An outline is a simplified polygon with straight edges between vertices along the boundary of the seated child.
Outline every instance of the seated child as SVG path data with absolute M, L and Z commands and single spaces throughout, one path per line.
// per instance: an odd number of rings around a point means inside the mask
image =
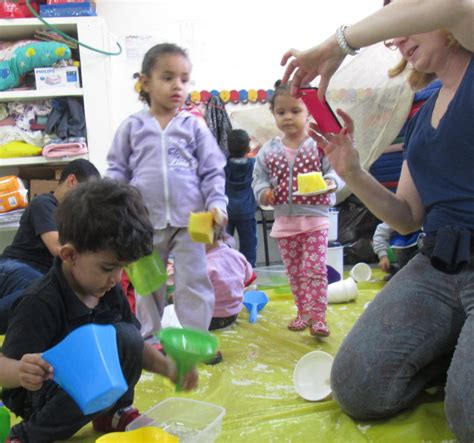
M 224 242 L 223 235 L 211 245 L 206 245 L 207 264 L 208 272 L 215 294 L 215 304 L 213 316 L 210 325 L 209 330 L 225 328 L 235 322 L 242 307 L 244 289 L 245 283 L 252 278 L 253 274 L 252 267 L 243 254 L 232 248 Z
M 383 280 L 389 281 L 392 276 L 407 264 L 410 259 L 414 257 L 419 250 L 418 243 L 418 239 L 423 234 L 421 230 L 405 235 L 399 234 L 384 221 L 377 226 L 372 239 L 373 247 L 374 252 L 379 256 L 379 266 L 382 271 L 388 273 Z M 387 253 L 390 247 L 392 249 L 396 262 L 391 264 Z
M 26 290 L 24 296 L 13 306 L 0 361 L 0 383 L 3 387 L 3 401 L 10 410 L 24 420 L 11 428 L 9 442 L 50 442 L 69 438 L 91 420 L 96 431 L 107 432 L 124 431 L 126 425 L 140 414 L 132 406 L 135 386 L 143 369 L 165 376 L 174 381 L 177 377 L 174 363 L 144 341 L 139 332 L 139 325 L 119 284 L 123 266 L 153 252 L 153 229 L 140 193 L 133 187 L 108 180 L 100 180 L 79 185 L 69 193 L 58 208 L 57 215 L 60 251 L 50 271 Z M 58 343 L 75 328 L 88 323 L 111 324 L 116 328 L 118 351 L 123 373 L 129 387 L 128 391 L 109 409 L 85 416 L 71 397 L 53 381 L 54 369 L 40 355 Z M 184 379 L 185 390 L 197 385 L 197 373 L 193 369 Z

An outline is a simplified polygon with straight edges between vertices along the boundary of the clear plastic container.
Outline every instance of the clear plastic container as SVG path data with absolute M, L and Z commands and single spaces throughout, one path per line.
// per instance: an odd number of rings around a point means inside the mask
M 184 398 L 168 398 L 146 411 L 139 417 L 131 422 L 126 428 L 127 432 L 133 430 L 147 426 L 156 426 L 171 434 L 176 435 L 179 439 L 180 443 L 203 443 L 214 442 L 221 433 L 222 420 L 225 414 L 225 410 L 223 407 L 210 403 Z
M 254 269 L 257 276 L 255 283 L 260 287 L 271 287 L 288 286 L 289 284 L 288 279 L 284 265 L 273 265 L 275 266 L 262 267 L 258 267 Z

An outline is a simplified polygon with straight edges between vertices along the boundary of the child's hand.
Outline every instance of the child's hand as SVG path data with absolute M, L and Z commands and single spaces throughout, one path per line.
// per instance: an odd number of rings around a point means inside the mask
M 272 189 L 269 188 L 262 192 L 262 193 L 260 197 L 261 204 L 265 206 L 273 205 L 274 201 L 274 195 Z
M 184 377 L 182 382 L 182 386 L 183 390 L 187 391 L 189 390 L 196 389 L 198 385 L 198 372 L 194 366 Z M 176 364 L 171 360 L 169 360 L 168 367 L 168 377 L 173 383 L 177 383 L 177 371 Z
M 53 368 L 51 365 L 41 358 L 41 354 L 24 354 L 19 363 L 19 368 L 18 368 L 20 383 L 22 387 L 28 390 L 33 391 L 39 390 L 42 386 L 43 382 L 53 378 Z
M 390 264 L 390 260 L 389 262 L 388 256 L 384 256 L 379 259 L 379 265 L 380 269 L 384 272 L 389 272 Z
M 334 179 L 330 178 L 324 178 L 325 181 L 327 186 L 330 187 L 334 187 L 334 189 L 332 189 L 327 193 L 331 193 L 336 192 L 336 181 Z
M 227 215 L 218 208 L 213 208 L 209 211 L 212 213 L 213 219 L 215 224 L 221 227 L 225 227 L 227 225 L 228 219 Z

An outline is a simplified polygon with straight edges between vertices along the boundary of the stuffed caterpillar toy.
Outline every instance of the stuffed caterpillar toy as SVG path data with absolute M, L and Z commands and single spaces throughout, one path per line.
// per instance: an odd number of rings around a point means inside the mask
M 0 42 L 0 91 L 2 91 L 19 86 L 22 76 L 38 67 L 48 67 L 61 60 L 71 59 L 71 52 L 70 48 L 62 43 L 54 42 L 46 42 L 30 40 L 24 40 L 15 42 Z

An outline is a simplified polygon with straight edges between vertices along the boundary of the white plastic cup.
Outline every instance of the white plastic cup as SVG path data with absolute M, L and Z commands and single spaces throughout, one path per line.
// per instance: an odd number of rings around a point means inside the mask
M 361 262 L 362 263 L 358 263 L 350 270 L 350 275 L 356 282 L 360 282 L 369 281 L 371 277 L 372 273 L 371 269 L 369 265 Z
M 298 362 L 295 367 L 293 375 L 294 386 L 297 393 L 304 399 L 310 401 L 316 401 L 323 400 L 331 394 L 330 379 L 330 374 L 333 361 L 333 357 L 328 353 L 321 351 L 313 351 L 304 355 Z
M 328 285 L 328 303 L 342 303 L 346 302 L 351 301 L 357 298 L 358 292 L 357 286 L 353 278 L 350 277 L 348 278 Z

